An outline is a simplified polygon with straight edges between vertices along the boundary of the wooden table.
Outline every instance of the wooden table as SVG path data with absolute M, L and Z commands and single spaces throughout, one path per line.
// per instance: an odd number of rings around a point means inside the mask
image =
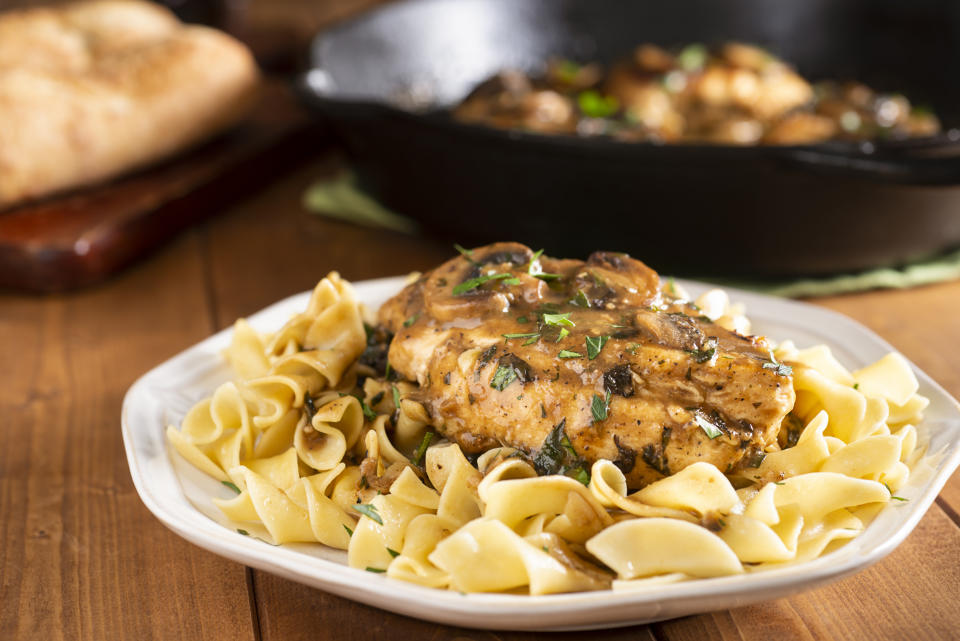
M 416 621 L 361 605 L 225 560 L 189 544 L 163 527 L 141 504 L 129 477 L 119 429 L 121 399 L 128 386 L 144 371 L 244 315 L 311 285 L 332 269 L 355 281 L 427 268 L 452 253 L 447 246 L 424 239 L 354 227 L 305 214 L 299 202 L 307 183 L 337 165 L 326 151 L 258 195 L 178 237 L 170 246 L 103 285 L 74 294 L 39 297 L 0 293 L 0 627 L 0 639 L 202 639 L 292 641 L 299 639 L 654 639 L 658 640 L 705 639 L 955 639 L 960 633 L 960 480 L 956 474 L 912 535 L 886 560 L 854 577 L 788 599 L 628 629 L 548 635 L 471 631 Z M 883 291 L 813 301 L 847 314 L 876 330 L 956 396 L 960 396 L 960 281 L 908 291 Z M 365 3 L 342 0 L 308 12 L 315 25 Z M 303 9 L 306 3 L 254 3 L 254 13 L 269 23 L 286 6 Z

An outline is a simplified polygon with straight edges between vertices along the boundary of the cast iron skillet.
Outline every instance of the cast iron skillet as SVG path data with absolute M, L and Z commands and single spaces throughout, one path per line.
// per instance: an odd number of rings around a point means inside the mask
M 560 255 L 582 256 L 597 248 L 627 251 L 661 270 L 683 274 L 765 276 L 814 275 L 905 263 L 960 244 L 960 131 L 960 85 L 953 76 L 960 67 L 960 11 L 951 0 L 790 0 L 674 0 L 670 2 L 603 0 L 410 0 L 382 7 L 317 35 L 312 46 L 312 70 L 302 78 L 302 94 L 315 111 L 328 119 L 350 153 L 363 185 L 389 207 L 420 220 L 435 233 L 465 244 L 512 238 Z M 551 54 L 582 60 L 612 61 L 645 40 L 668 46 L 693 42 L 715 43 L 733 39 L 762 44 L 792 63 L 808 78 L 859 79 L 883 91 L 902 91 L 916 103 L 930 105 L 944 121 L 946 134 L 910 142 L 836 143 L 798 147 L 751 147 L 643 144 L 504 131 L 454 122 L 445 112 L 479 82 L 504 66 L 535 71 Z

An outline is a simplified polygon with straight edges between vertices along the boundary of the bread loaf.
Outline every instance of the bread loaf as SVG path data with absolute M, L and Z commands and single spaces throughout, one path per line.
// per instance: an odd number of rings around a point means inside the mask
M 90 0 L 53 8 L 28 9 L 0 14 L 0 209 L 26 200 L 98 182 L 163 159 L 208 138 L 236 123 L 253 103 L 259 73 L 248 49 L 232 37 L 211 28 L 184 25 L 164 7 L 137 0 Z

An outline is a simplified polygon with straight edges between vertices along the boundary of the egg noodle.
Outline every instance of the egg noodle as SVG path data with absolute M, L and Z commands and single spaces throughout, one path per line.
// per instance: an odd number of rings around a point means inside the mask
M 261 334 L 239 319 L 225 354 L 236 376 L 190 410 L 179 428 L 168 426 L 167 439 L 188 462 L 238 492 L 233 498 L 212 500 L 240 531 L 273 543 L 314 542 L 347 551 L 349 566 L 426 586 L 469 592 L 510 591 L 535 595 L 599 589 L 632 589 L 655 583 L 737 574 L 813 559 L 855 536 L 897 494 L 919 454 L 915 426 L 929 400 L 917 394 L 918 382 L 904 358 L 895 353 L 853 373 L 844 368 L 824 345 L 802 350 L 785 341 L 774 352 L 775 361 L 791 368 L 797 403 L 781 429 L 781 449 L 767 452 L 758 465 L 727 476 L 711 464 L 701 461 L 630 494 L 622 471 L 607 459 L 593 463 L 587 484 L 564 475 L 538 476 L 525 455 L 510 448 L 494 448 L 471 462 L 457 446 L 434 435 L 424 406 L 407 397 L 418 388 L 410 382 L 380 379 L 357 360 L 367 345 L 363 309 L 350 284 L 333 272 L 316 285 L 306 309 L 273 334 Z M 721 291 L 714 289 L 696 302 L 717 323 L 746 332 L 750 324 Z

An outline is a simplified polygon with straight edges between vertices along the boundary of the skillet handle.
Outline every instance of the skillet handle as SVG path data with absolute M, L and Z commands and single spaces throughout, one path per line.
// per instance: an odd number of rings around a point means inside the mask
M 819 174 L 848 178 L 855 178 L 914 185 L 943 186 L 960 185 L 960 155 L 945 155 L 941 156 L 917 155 L 908 153 L 893 155 L 873 155 L 806 149 L 790 149 L 783 152 L 780 158 L 789 165 Z

